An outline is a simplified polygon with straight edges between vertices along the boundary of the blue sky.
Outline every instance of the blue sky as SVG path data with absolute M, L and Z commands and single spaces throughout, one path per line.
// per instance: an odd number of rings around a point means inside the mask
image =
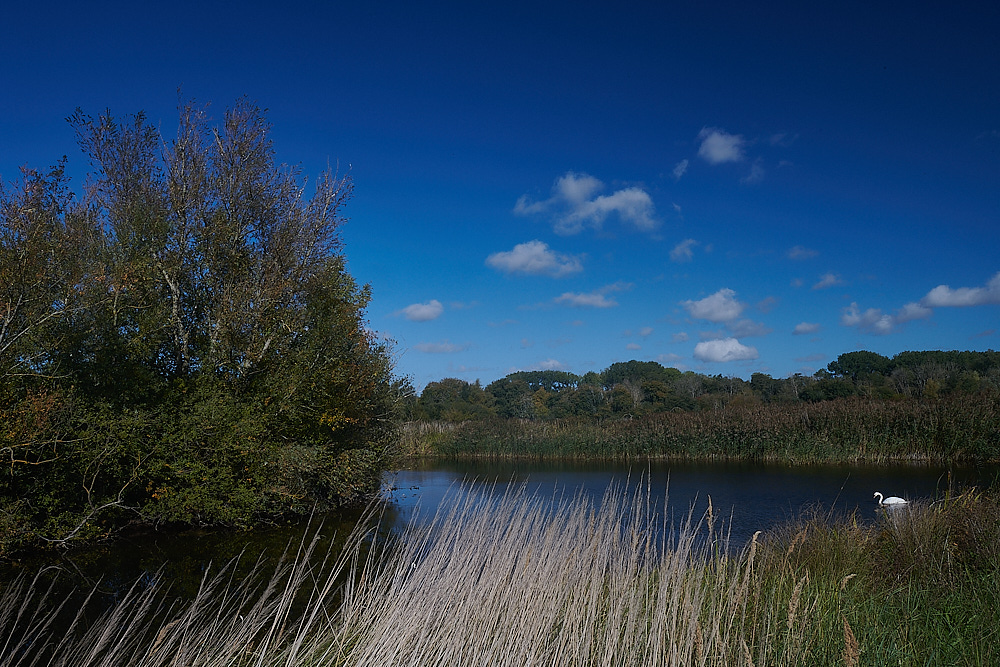
M 889 355 L 909 349 L 997 349 L 1000 333 L 1000 9 L 995 3 L 765 3 L 415 3 L 99 2 L 8 3 L 0 30 L 0 178 L 10 183 L 20 166 L 46 167 L 67 153 L 72 175 L 88 169 L 65 119 L 75 109 L 122 114 L 145 110 L 170 138 L 176 126 L 177 94 L 211 104 L 216 116 L 243 95 L 268 108 L 279 159 L 316 175 L 329 163 L 351 171 L 356 187 L 343 234 L 351 273 L 373 287 L 369 326 L 396 341 L 397 370 L 419 387 L 447 376 L 489 382 L 515 370 L 560 369 L 580 374 L 630 359 L 653 360 L 685 370 L 727 375 L 812 373 L 842 353 L 863 348 Z

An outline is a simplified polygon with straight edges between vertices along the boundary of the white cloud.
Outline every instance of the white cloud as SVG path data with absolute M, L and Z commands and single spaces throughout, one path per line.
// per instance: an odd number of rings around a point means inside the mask
M 818 251 L 798 245 L 796 245 L 788 250 L 786 255 L 789 259 L 796 260 L 804 260 L 812 258 L 818 255 Z
M 643 338 L 647 337 L 652 334 L 654 330 L 652 327 L 647 326 L 640 328 L 637 332 L 639 336 Z
M 895 317 L 896 322 L 901 323 L 918 319 L 925 319 L 929 317 L 933 314 L 932 310 L 919 303 L 912 302 L 904 305 L 897 313 Z
M 820 280 L 812 286 L 812 290 L 818 290 L 844 284 L 839 275 L 828 272 L 820 277 Z
M 740 162 L 745 158 L 744 151 L 746 140 L 740 135 L 734 135 L 717 128 L 703 128 L 698 137 L 701 141 L 698 153 L 699 157 L 713 165 L 731 162 Z
M 909 303 L 905 305 L 894 314 L 884 313 L 881 309 L 871 308 L 861 311 L 857 304 L 852 302 L 850 306 L 844 309 L 841 316 L 841 324 L 858 328 L 862 332 L 878 335 L 886 335 L 895 331 L 899 325 L 917 319 L 925 319 L 931 316 L 932 310 L 916 303 Z
M 486 260 L 486 264 L 505 273 L 520 273 L 532 275 L 546 275 L 554 277 L 561 277 L 582 271 L 582 264 L 580 256 L 573 256 L 552 251 L 546 243 L 538 240 L 534 240 L 516 245 L 512 250 L 493 253 Z
M 696 359 L 706 362 L 726 362 L 757 359 L 760 355 L 755 347 L 743 345 L 736 338 L 724 338 L 726 339 L 715 340 L 698 343 L 695 347 L 693 355 Z
M 801 322 L 794 327 L 793 331 L 793 335 L 808 335 L 817 333 L 822 327 L 817 323 Z
M 599 230 L 609 215 L 617 214 L 620 219 L 643 231 L 650 231 L 656 228 L 654 205 L 650 195 L 638 186 L 618 190 L 609 195 L 597 195 L 605 187 L 601 181 L 589 175 L 569 172 L 555 182 L 552 196 L 547 200 L 531 202 L 526 195 L 519 198 L 514 209 L 515 213 L 521 215 L 552 214 L 554 219 L 554 229 L 557 233 L 567 235 L 579 233 L 587 226 Z
M 939 285 L 933 289 L 921 300 L 920 304 L 927 307 L 961 307 L 983 305 L 1000 304 L 1000 271 L 989 280 L 985 286 L 972 288 L 964 287 L 953 289 L 947 285 Z
M 693 258 L 693 247 L 699 245 L 698 241 L 691 239 L 685 239 L 677 244 L 670 252 L 670 260 L 676 262 L 690 262 Z
M 680 303 L 691 316 L 697 319 L 703 319 L 713 322 L 725 322 L 738 318 L 746 306 L 735 298 L 735 291 L 728 288 L 724 288 L 703 299 L 697 301 L 689 300 Z
M 417 322 L 433 320 L 437 318 L 443 313 L 444 307 L 438 300 L 432 298 L 431 302 L 412 304 L 397 312 L 404 315 L 408 320 Z
M 636 343 L 628 343 L 626 346 L 626 350 L 633 351 L 638 351 L 642 349 L 641 345 L 640 345 Z
M 689 164 L 689 159 L 683 159 L 675 165 L 672 173 L 675 180 L 679 180 L 686 172 L 688 168 Z
M 413 347 L 420 352 L 436 354 L 461 352 L 467 350 L 469 346 L 468 344 L 458 345 L 445 341 L 438 343 L 420 342 Z
M 672 342 L 677 343 L 685 342 L 689 339 L 689 335 L 685 332 L 674 333 L 671 339 Z
M 554 299 L 554 303 L 568 305 L 574 307 L 586 307 L 607 308 L 620 305 L 612 298 L 607 297 L 608 293 L 623 291 L 630 289 L 633 284 L 621 282 L 617 282 L 588 293 L 579 293 L 567 292 Z
M 881 309 L 870 308 L 862 312 L 854 302 L 842 311 L 841 322 L 844 326 L 857 327 L 859 330 L 877 335 L 884 335 L 892 332 L 894 324 L 891 316 L 883 313 Z

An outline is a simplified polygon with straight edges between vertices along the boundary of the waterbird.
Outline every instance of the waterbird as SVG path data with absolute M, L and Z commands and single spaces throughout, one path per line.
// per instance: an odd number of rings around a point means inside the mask
M 876 491 L 873 496 L 874 498 L 878 499 L 879 504 L 883 506 L 892 506 L 908 504 L 908 501 L 902 498 L 894 496 L 884 497 L 881 492 Z

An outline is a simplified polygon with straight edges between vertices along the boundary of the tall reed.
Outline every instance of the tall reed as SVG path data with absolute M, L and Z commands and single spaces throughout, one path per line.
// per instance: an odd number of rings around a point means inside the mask
M 632 419 L 598 421 L 581 418 L 549 420 L 491 419 L 431 428 L 419 422 L 405 426 L 401 452 L 414 456 L 497 458 L 589 458 L 628 459 L 656 457 L 698 459 L 775 460 L 793 462 L 884 462 L 890 460 L 952 461 L 1000 459 L 1000 397 L 985 394 L 977 397 L 898 401 L 854 398 L 816 403 L 776 404 L 733 402 L 717 409 L 655 413 Z
M 0 599 L 0 664 L 16 667 L 43 665 L 158 667 L 166 665 L 288 667 L 379 665 L 616 666 L 641 665 L 997 665 L 998 599 L 1000 591 L 999 505 L 994 498 L 973 492 L 887 514 L 877 526 L 817 516 L 768 535 L 756 534 L 743 549 L 733 549 L 712 505 L 702 518 L 689 513 L 668 521 L 667 510 L 641 487 L 634 491 L 612 490 L 598 501 L 582 495 L 530 496 L 522 487 L 498 496 L 461 490 L 430 519 L 365 548 L 371 533 L 359 529 L 343 552 L 325 555 L 314 551 L 317 540 L 302 542 L 265 580 L 234 580 L 231 568 L 205 580 L 194 599 L 184 604 L 167 604 L 161 584 L 138 585 L 95 620 L 51 594 L 41 576 L 4 587 Z M 73 623 L 70 632 L 57 633 L 55 620 L 66 613 Z

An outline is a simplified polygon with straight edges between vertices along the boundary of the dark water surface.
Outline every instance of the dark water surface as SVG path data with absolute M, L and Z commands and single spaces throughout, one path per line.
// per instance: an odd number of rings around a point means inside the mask
M 533 462 L 487 462 L 435 463 L 396 472 L 388 477 L 388 498 L 392 501 L 402 523 L 427 520 L 447 495 L 471 491 L 479 493 L 502 493 L 510 487 L 525 486 L 527 491 L 545 498 L 563 492 L 583 492 L 598 501 L 610 485 L 648 488 L 650 498 L 667 502 L 666 516 L 683 520 L 693 506 L 696 520 L 706 511 L 710 497 L 714 512 L 730 526 L 732 544 L 740 547 L 758 530 L 767 531 L 813 511 L 846 515 L 856 512 L 861 521 L 875 521 L 880 514 L 872 493 L 876 491 L 917 501 L 932 501 L 943 497 L 949 489 L 958 490 L 972 485 L 982 487 L 995 485 L 1000 467 L 947 467 L 919 465 L 857 466 L 843 465 L 792 466 L 783 464 L 662 462 L 631 464 L 607 462 Z
M 872 496 L 874 490 L 915 500 L 942 498 L 947 489 L 975 485 L 986 487 L 996 483 L 1000 467 L 934 467 L 911 465 L 867 467 L 836 465 L 809 467 L 743 463 L 675 463 L 625 464 L 585 462 L 449 463 L 436 462 L 386 474 L 382 527 L 397 532 L 413 521 L 426 521 L 450 493 L 493 494 L 524 485 L 527 491 L 545 499 L 557 494 L 584 493 L 599 501 L 609 485 L 647 485 L 653 500 L 668 498 L 666 516 L 683 519 L 693 505 L 697 519 L 705 509 L 710 496 L 716 515 L 731 523 L 732 545 L 742 546 L 756 530 L 767 530 L 795 518 L 811 508 L 842 513 L 857 511 L 861 520 L 875 520 L 879 514 Z M 73 585 L 88 590 L 96 586 L 109 600 L 118 597 L 135 581 L 168 583 L 171 595 L 184 599 L 193 595 L 206 571 L 213 571 L 240 555 L 239 578 L 261 557 L 269 570 L 290 544 L 294 546 L 323 522 L 321 552 L 350 533 L 362 513 L 341 511 L 316 518 L 311 525 L 303 522 L 245 532 L 213 530 L 141 531 L 95 547 L 0 566 L 0 585 L 20 573 L 33 573 L 48 566 Z

